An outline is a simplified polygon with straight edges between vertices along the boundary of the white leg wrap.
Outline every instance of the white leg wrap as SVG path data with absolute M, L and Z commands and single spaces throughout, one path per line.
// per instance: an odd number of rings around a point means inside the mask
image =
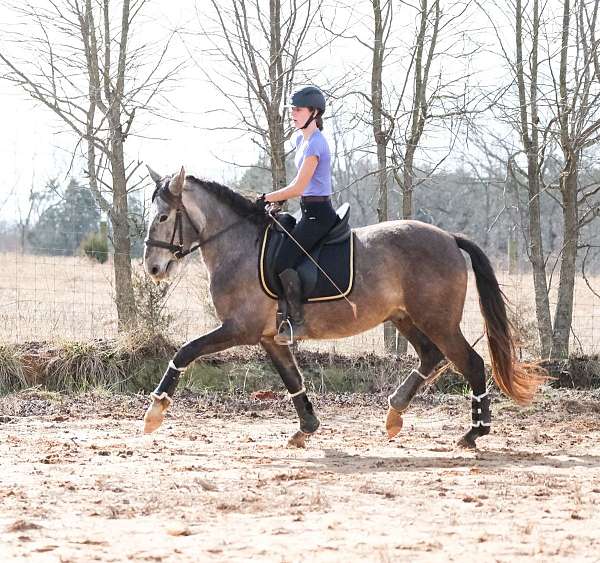
M 168 367 L 171 369 L 173 369 L 180 372 L 184 372 L 187 368 L 186 367 L 180 368 L 176 367 L 172 359 L 169 362 Z
M 288 393 L 289 398 L 293 398 L 302 394 L 302 393 L 306 393 L 306 389 L 303 387 L 298 391 L 292 394 L 293 393 Z
M 487 423 L 480 420 L 476 423 L 472 423 L 472 427 L 481 427 L 479 426 L 490 427 L 491 425 L 491 423 Z

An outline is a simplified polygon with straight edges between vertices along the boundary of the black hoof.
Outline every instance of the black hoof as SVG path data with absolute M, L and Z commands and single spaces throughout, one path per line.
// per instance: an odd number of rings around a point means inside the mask
M 476 449 L 477 447 L 475 441 L 474 437 L 473 439 L 468 433 L 460 439 L 457 444 L 457 447 L 465 449 Z
M 486 435 L 490 433 L 490 427 L 480 426 L 482 427 L 473 427 L 458 441 L 457 446 L 461 448 L 470 449 L 476 449 L 476 439 L 482 436 Z
M 320 421 L 317 417 L 313 415 L 308 414 L 300 420 L 300 430 L 307 434 L 311 434 L 317 431 L 320 425 Z

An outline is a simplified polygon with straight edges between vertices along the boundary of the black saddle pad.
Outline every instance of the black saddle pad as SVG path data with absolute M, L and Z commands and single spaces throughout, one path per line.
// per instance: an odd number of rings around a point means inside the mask
M 310 252 L 311 256 L 326 273 L 326 277 L 307 256 L 297 268 L 302 284 L 304 298 L 306 302 L 324 301 L 340 299 L 348 295 L 352 289 L 354 278 L 354 234 L 349 228 L 340 236 L 328 237 L 314 249 Z M 281 294 L 281 288 L 279 280 L 273 269 L 275 258 L 284 239 L 287 235 L 283 232 L 269 225 L 264 232 L 259 259 L 259 277 L 262 288 L 268 296 L 276 300 Z M 282 222 L 288 231 L 294 226 L 294 222 L 284 218 Z M 331 277 L 337 288 L 330 282 L 327 276 Z

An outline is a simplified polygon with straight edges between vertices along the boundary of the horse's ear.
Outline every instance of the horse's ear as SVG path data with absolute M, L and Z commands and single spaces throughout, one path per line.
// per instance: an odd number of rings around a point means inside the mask
M 162 178 L 163 177 L 156 172 L 148 165 L 146 165 L 150 176 L 153 181 L 157 184 L 161 182 Z
M 172 179 L 169 185 L 169 190 L 173 195 L 177 196 L 181 195 L 185 181 L 185 171 L 183 165 L 178 175 Z

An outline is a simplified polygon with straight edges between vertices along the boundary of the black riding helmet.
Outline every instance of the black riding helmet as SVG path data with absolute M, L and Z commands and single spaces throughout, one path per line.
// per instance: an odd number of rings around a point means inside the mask
M 311 107 L 319 110 L 318 116 L 324 113 L 326 106 L 325 96 L 323 94 L 320 89 L 314 86 L 307 86 L 297 91 L 292 95 L 290 104 L 286 107 L 296 106 L 294 107 Z M 315 118 L 317 116 L 311 116 L 301 129 L 305 129 Z

